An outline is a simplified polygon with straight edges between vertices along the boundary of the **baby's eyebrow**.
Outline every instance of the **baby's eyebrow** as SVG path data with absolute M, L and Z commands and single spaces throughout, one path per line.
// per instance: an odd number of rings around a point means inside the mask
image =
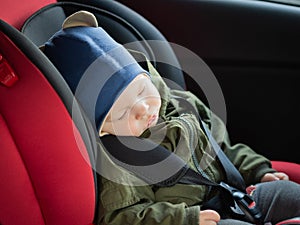
M 104 120 L 107 122 L 112 122 L 115 120 L 113 120 L 111 112 L 109 112 L 106 119 Z M 118 111 L 119 112 L 121 112 L 125 110 L 128 110 L 130 108 L 127 106 L 123 108 Z

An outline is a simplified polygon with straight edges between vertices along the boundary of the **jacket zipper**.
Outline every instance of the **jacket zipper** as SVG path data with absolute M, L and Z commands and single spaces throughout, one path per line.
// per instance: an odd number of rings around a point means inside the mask
M 178 117 L 179 120 L 185 123 L 187 130 L 188 128 L 189 138 L 189 150 L 192 157 L 193 163 L 197 171 L 198 172 L 204 177 L 210 180 L 210 179 L 207 175 L 201 168 L 198 161 L 194 151 L 194 146 L 193 148 L 192 144 L 194 141 L 195 133 L 193 132 L 193 128 L 190 122 L 186 119 L 182 117 Z

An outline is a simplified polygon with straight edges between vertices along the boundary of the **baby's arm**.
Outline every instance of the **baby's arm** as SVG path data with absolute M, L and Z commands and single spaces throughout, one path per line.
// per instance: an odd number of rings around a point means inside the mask
M 204 211 L 200 211 L 199 220 L 199 225 L 216 225 L 218 221 L 219 223 L 220 217 L 220 216 L 216 211 L 212 210 L 202 210 Z

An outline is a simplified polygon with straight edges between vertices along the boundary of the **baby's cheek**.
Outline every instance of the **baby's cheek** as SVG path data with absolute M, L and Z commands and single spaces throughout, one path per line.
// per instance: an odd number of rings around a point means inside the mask
M 136 136 L 136 137 L 140 136 L 140 134 L 139 129 L 135 126 L 132 125 L 130 128 L 130 132 L 129 130 L 130 134 L 130 136 Z
M 135 136 L 137 137 L 141 135 L 144 131 L 143 126 L 141 124 L 134 122 L 132 123 L 130 123 L 129 128 L 130 136 Z

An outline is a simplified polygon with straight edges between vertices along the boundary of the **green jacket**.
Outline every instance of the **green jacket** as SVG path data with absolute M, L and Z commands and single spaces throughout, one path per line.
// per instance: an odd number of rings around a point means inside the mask
M 201 185 L 191 185 L 177 184 L 171 187 L 158 188 L 152 185 L 147 185 L 141 181 L 132 174 L 115 165 L 110 161 L 108 156 L 103 154 L 101 162 L 103 168 L 100 187 L 100 200 L 99 224 L 116 225 L 199 225 L 199 212 L 204 199 L 209 198 L 208 193 L 208 187 Z M 213 135 L 228 157 L 238 169 L 244 178 L 247 185 L 258 183 L 263 175 L 268 172 L 274 172 L 268 159 L 256 153 L 246 145 L 242 144 L 231 145 L 223 122 L 204 105 L 198 98 L 188 91 L 170 90 L 152 65 L 148 62 L 148 67 L 152 81 L 156 86 L 161 94 L 162 102 L 160 113 L 161 120 L 156 126 L 144 132 L 143 137 L 151 137 L 151 140 L 158 142 L 170 151 L 174 151 L 183 157 L 185 152 L 194 146 L 198 161 L 204 156 L 208 161 L 208 166 L 205 170 L 206 174 L 213 180 L 218 182 L 224 179 L 224 174 L 218 162 L 208 155 L 205 150 L 209 143 L 206 136 L 200 127 L 197 117 L 191 113 L 187 112 L 181 105 L 179 99 L 184 99 L 197 109 L 199 114 L 210 129 L 213 123 Z M 193 160 L 189 160 L 190 167 L 195 168 Z M 137 55 L 133 54 L 137 57 L 142 57 Z M 194 136 L 193 140 L 189 140 Z

